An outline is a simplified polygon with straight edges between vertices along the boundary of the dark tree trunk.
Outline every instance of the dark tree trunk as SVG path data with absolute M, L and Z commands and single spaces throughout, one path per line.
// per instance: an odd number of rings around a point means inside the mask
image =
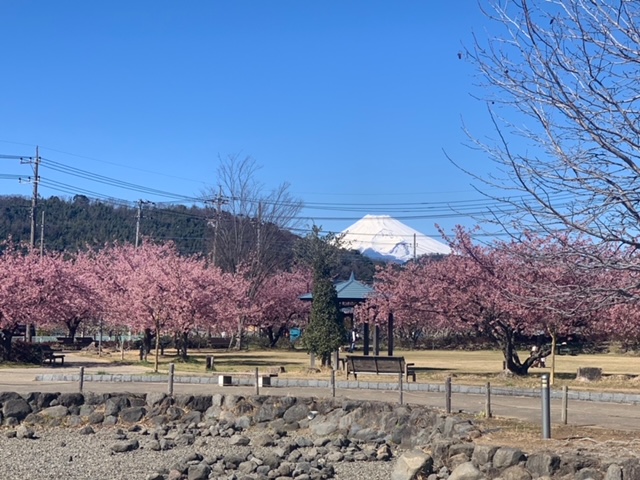
M 3 329 L 0 332 L 0 361 L 7 361 L 11 360 L 13 330 Z
M 186 362 L 188 359 L 188 332 L 182 332 L 180 344 L 180 355 L 182 360 Z

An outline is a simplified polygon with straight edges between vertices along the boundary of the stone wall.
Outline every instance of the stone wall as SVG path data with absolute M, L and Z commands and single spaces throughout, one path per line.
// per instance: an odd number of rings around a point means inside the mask
M 637 458 L 627 457 L 605 460 L 578 455 L 561 457 L 551 452 L 528 454 L 508 446 L 476 445 L 473 440 L 481 436 L 481 432 L 470 420 L 454 415 L 447 416 L 436 410 L 425 407 L 327 398 L 299 398 L 282 396 L 190 395 L 168 396 L 162 393 L 139 394 L 51 393 L 33 393 L 22 395 L 12 392 L 2 392 L 0 396 L 0 421 L 8 434 L 29 438 L 33 427 L 76 427 L 89 433 L 97 426 L 125 426 L 154 436 L 153 448 L 167 449 L 176 444 L 192 444 L 198 436 L 211 435 L 224 436 L 235 442 L 245 432 L 259 427 L 262 433 L 270 432 L 270 441 L 284 451 L 273 471 L 290 461 L 291 443 L 288 432 L 307 436 L 316 456 L 309 464 L 314 466 L 300 478 L 331 478 L 330 461 L 343 461 L 347 454 L 350 461 L 396 461 L 392 480 L 420 478 L 437 479 L 496 479 L 513 480 L 541 478 L 612 480 L 640 480 L 640 464 Z M 292 466 L 289 476 L 254 470 L 248 473 L 249 478 L 291 478 L 300 476 Z M 135 448 L 135 443 L 131 442 L 112 448 Z M 210 474 L 215 465 L 199 466 Z M 178 473 L 187 476 L 187 470 Z M 223 478 L 214 476 L 201 478 Z

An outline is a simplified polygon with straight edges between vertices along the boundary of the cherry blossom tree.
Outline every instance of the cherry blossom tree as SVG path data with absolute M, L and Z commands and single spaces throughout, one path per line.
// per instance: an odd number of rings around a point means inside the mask
M 274 274 L 267 278 L 263 284 L 257 297 L 259 312 L 256 326 L 262 329 L 269 338 L 270 346 L 274 347 L 294 321 L 298 325 L 306 321 L 310 306 L 308 302 L 304 302 L 299 299 L 300 295 L 309 292 L 312 281 L 312 273 L 307 270 L 298 269 L 291 272 L 282 271 Z

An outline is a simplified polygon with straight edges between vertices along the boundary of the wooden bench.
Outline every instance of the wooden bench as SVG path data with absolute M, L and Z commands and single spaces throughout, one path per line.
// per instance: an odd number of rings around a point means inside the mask
M 228 337 L 212 337 L 210 338 L 209 338 L 207 344 L 208 342 L 209 347 L 215 349 L 228 349 L 231 341 L 232 339 Z
M 255 373 L 237 372 L 232 373 L 224 373 L 218 375 L 218 386 L 233 386 L 233 377 L 246 377 L 255 378 Z M 278 377 L 278 373 L 259 373 L 258 378 L 258 387 L 271 387 L 271 378 Z
M 416 370 L 414 364 L 405 362 L 404 357 L 384 356 L 358 356 L 346 355 L 347 379 L 351 373 L 357 381 L 357 374 L 395 375 L 403 374 L 407 382 L 411 376 L 414 383 L 416 380 Z
M 42 363 L 47 362 L 51 365 L 55 364 L 57 360 L 61 360 L 61 365 L 64 366 L 64 361 L 65 355 L 57 353 L 48 345 L 40 345 L 40 349 L 42 356 Z

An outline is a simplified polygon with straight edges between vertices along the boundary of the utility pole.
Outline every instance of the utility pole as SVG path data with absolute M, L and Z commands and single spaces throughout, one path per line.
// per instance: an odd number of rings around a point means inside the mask
M 413 237 L 413 260 L 415 261 L 417 257 L 417 248 L 416 235 L 414 232 Z
M 222 188 L 223 187 L 219 186 L 219 192 L 214 201 L 216 204 L 216 209 L 214 225 L 214 239 L 212 253 L 212 265 L 216 267 L 217 261 L 217 252 L 218 234 L 221 223 L 221 215 L 222 205 L 228 203 L 227 199 L 222 194 Z
M 142 211 L 143 205 L 152 204 L 153 204 L 153 202 L 147 201 L 141 199 L 138 201 L 138 205 L 136 219 L 136 225 L 135 244 L 135 248 L 138 248 L 139 244 L 140 236 L 140 225 L 142 217 Z
M 36 214 L 38 195 L 39 173 L 40 156 L 39 158 L 39 148 L 40 147 L 36 146 L 36 152 L 34 164 L 33 194 L 32 201 L 30 219 L 30 247 L 33 249 L 35 246 L 36 216 Z
M 45 213 L 43 210 L 41 213 L 41 219 L 40 240 L 40 257 L 42 258 L 44 255 L 44 223 Z
M 258 205 L 257 228 L 257 259 L 258 263 L 260 262 L 261 246 L 261 240 L 262 240 L 261 236 L 262 214 L 262 202 L 259 202 Z

